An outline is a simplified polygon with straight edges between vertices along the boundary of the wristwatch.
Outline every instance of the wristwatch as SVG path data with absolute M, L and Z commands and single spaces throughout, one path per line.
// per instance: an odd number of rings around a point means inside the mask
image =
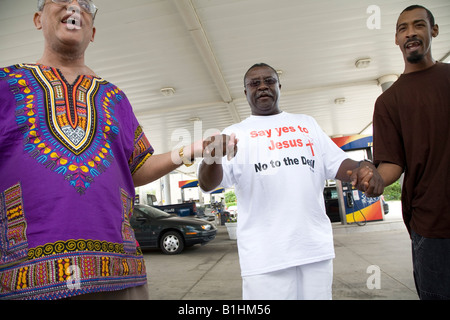
M 184 154 L 184 146 L 179 149 L 179 154 L 180 158 L 185 166 L 188 167 L 192 166 L 194 163 L 194 161 L 190 159 L 187 158 Z

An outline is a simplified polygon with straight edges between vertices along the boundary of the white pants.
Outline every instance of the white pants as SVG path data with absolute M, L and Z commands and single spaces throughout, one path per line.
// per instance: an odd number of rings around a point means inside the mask
M 243 300 L 332 300 L 333 259 L 313 263 L 294 267 L 260 275 L 247 276 L 243 277 Z

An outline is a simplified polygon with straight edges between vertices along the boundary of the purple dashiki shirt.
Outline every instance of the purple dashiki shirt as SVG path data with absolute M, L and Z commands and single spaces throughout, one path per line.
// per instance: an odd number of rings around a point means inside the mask
M 133 113 L 131 105 L 123 92 L 112 84 L 100 78 L 89 76 L 79 76 L 73 84 L 69 84 L 58 69 L 36 64 L 22 64 L 0 69 L 0 299 L 58 299 L 86 293 L 119 290 L 147 283 L 145 266 L 141 250 L 137 245 L 129 220 L 133 209 L 134 189 L 132 174 L 152 155 L 153 150 Z

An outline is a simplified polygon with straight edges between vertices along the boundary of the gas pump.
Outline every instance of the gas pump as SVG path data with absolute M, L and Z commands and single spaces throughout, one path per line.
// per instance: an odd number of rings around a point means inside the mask
M 356 189 L 349 183 L 343 183 L 339 181 L 336 181 L 336 186 L 338 197 L 340 219 L 343 224 L 356 223 L 360 225 L 370 221 L 379 221 L 384 219 L 384 215 L 382 201 L 381 197 L 372 198 L 368 197 L 362 192 Z M 355 136 L 350 136 L 335 138 L 332 139 L 336 145 L 346 152 L 350 158 L 356 161 L 361 161 L 365 159 L 372 160 L 372 147 L 373 143 L 372 136 L 360 135 L 353 135 Z

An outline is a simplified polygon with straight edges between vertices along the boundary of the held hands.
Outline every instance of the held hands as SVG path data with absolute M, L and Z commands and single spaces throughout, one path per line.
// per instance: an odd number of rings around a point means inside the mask
M 347 173 L 353 186 L 359 190 L 363 192 L 369 197 L 378 197 L 383 193 L 384 189 L 384 182 L 381 176 L 373 165 L 373 164 L 367 162 L 363 162 L 359 167 L 352 170 L 348 170 Z
M 204 140 L 200 140 L 196 141 L 189 146 L 174 149 L 171 153 L 173 164 L 179 165 L 184 163 L 186 166 L 190 166 L 194 162 L 195 158 L 202 158 L 203 156 L 205 164 L 221 163 L 222 157 L 227 156 L 228 160 L 230 160 L 237 154 L 237 146 L 238 140 L 235 136 L 235 134 L 227 135 L 218 133 L 218 134 L 211 136 Z
M 205 164 L 221 163 L 222 157 L 227 156 L 227 159 L 230 160 L 236 155 L 237 151 L 237 146 L 238 140 L 233 132 L 230 136 L 223 134 L 219 134 L 215 135 L 203 140 L 203 156 Z

